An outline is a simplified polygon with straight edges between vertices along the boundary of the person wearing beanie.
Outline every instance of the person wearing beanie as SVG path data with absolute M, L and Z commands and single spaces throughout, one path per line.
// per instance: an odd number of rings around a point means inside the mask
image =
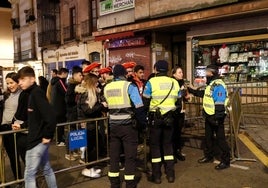
M 90 64 L 83 69 L 83 73 L 84 75 L 87 74 L 91 73 L 97 75 L 95 76 L 99 76 L 99 72 L 101 64 L 97 62 L 94 62 Z
M 175 181 L 174 160 L 172 139 L 173 131 L 174 116 L 173 113 L 176 108 L 176 102 L 180 96 L 180 88 L 178 82 L 173 78 L 167 77 L 168 67 L 168 62 L 164 60 L 160 60 L 155 63 L 154 67 L 156 73 L 155 77 L 150 78 L 145 87 L 143 94 L 145 107 L 147 107 L 149 112 L 149 127 L 150 125 L 149 139 L 151 155 L 152 171 L 152 175 L 148 177 L 148 180 L 154 183 L 159 184 L 161 183 L 161 168 L 162 164 L 165 164 L 165 169 L 166 177 L 169 183 L 173 183 Z M 162 163 L 162 156 L 164 160 Z
M 225 109 L 228 102 L 228 91 L 226 86 L 222 79 L 219 78 L 218 67 L 212 64 L 206 67 L 206 73 L 207 85 L 204 91 L 200 90 L 196 90 L 192 88 L 188 88 L 189 93 L 199 97 L 203 97 L 203 111 L 205 119 L 205 144 L 204 157 L 198 160 L 199 163 L 206 163 L 213 162 L 214 157 L 213 152 L 214 140 L 218 145 L 221 152 L 221 163 L 214 167 L 217 170 L 221 170 L 230 167 L 230 149 L 227 143 L 225 138 L 224 125 L 224 120 L 226 115 L 226 111 Z M 213 139 L 215 133 L 216 135 L 216 140 Z
M 100 82 L 103 88 L 107 83 L 108 83 L 112 81 L 113 77 L 112 72 L 112 68 L 110 67 L 106 67 L 99 70 L 101 71 L 99 71 L 100 77 Z
M 126 184 L 126 187 L 132 188 L 137 187 L 138 182 L 140 177 L 136 172 L 136 161 L 138 141 L 138 128 L 145 129 L 146 123 L 146 114 L 140 94 L 136 85 L 126 80 L 126 71 L 124 67 L 120 64 L 116 64 L 113 69 L 114 81 L 106 85 L 104 89 L 104 96 L 108 104 L 109 113 L 110 135 L 110 150 L 113 152 L 110 152 L 110 168 L 108 174 L 109 179 L 112 187 L 121 187 L 119 172 L 119 166 L 121 150 L 121 144 L 123 147 L 125 158 L 125 167 L 124 176 Z M 136 121 L 139 123 L 132 123 Z M 140 127 L 135 126 L 139 125 Z
M 124 68 L 125 68 L 127 73 L 126 76 L 129 82 L 130 81 L 131 81 L 133 77 L 133 72 L 134 68 L 136 65 L 136 63 L 131 61 L 130 62 L 126 62 L 122 64 Z

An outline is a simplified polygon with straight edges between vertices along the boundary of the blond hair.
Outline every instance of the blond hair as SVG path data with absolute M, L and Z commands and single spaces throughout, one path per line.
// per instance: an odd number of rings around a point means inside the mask
M 88 95 L 87 101 L 86 101 L 90 108 L 92 108 L 96 103 L 98 99 L 97 98 L 97 93 L 99 92 L 97 88 L 98 78 L 96 75 L 92 74 L 88 74 L 86 75 L 85 75 L 84 79 L 83 86 L 87 89 Z

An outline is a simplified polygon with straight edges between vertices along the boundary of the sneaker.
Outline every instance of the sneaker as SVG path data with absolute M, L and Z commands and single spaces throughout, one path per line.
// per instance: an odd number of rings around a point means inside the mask
M 65 154 L 65 158 L 70 161 L 75 161 L 77 159 L 73 156 L 75 155 Z
M 85 164 L 85 159 L 81 158 L 80 157 L 79 164 Z
M 119 165 L 119 170 L 121 171 L 125 170 L 125 164 L 120 162 Z
M 101 173 L 101 169 L 99 169 L 91 168 L 95 171 L 93 172 L 100 174 Z
M 72 152 L 73 157 L 76 157 L 74 158 L 79 157 L 79 154 L 75 152 Z
M 85 177 L 98 178 L 100 177 L 100 174 L 96 173 L 93 168 L 89 169 L 83 169 L 82 171 L 82 175 L 87 176 Z
M 58 141 L 57 146 L 66 146 L 64 142 L 59 142 Z

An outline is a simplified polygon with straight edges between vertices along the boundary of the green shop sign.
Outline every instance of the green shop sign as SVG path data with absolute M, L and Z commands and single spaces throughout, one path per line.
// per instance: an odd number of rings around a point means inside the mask
M 100 1 L 100 16 L 108 14 L 125 10 L 130 9 L 135 7 L 135 0 L 104 0 Z

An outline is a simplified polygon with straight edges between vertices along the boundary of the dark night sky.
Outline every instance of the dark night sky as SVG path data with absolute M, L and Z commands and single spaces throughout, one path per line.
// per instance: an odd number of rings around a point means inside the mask
M 2 7 L 11 8 L 11 4 L 7 1 L 9 0 L 0 0 L 0 7 Z

